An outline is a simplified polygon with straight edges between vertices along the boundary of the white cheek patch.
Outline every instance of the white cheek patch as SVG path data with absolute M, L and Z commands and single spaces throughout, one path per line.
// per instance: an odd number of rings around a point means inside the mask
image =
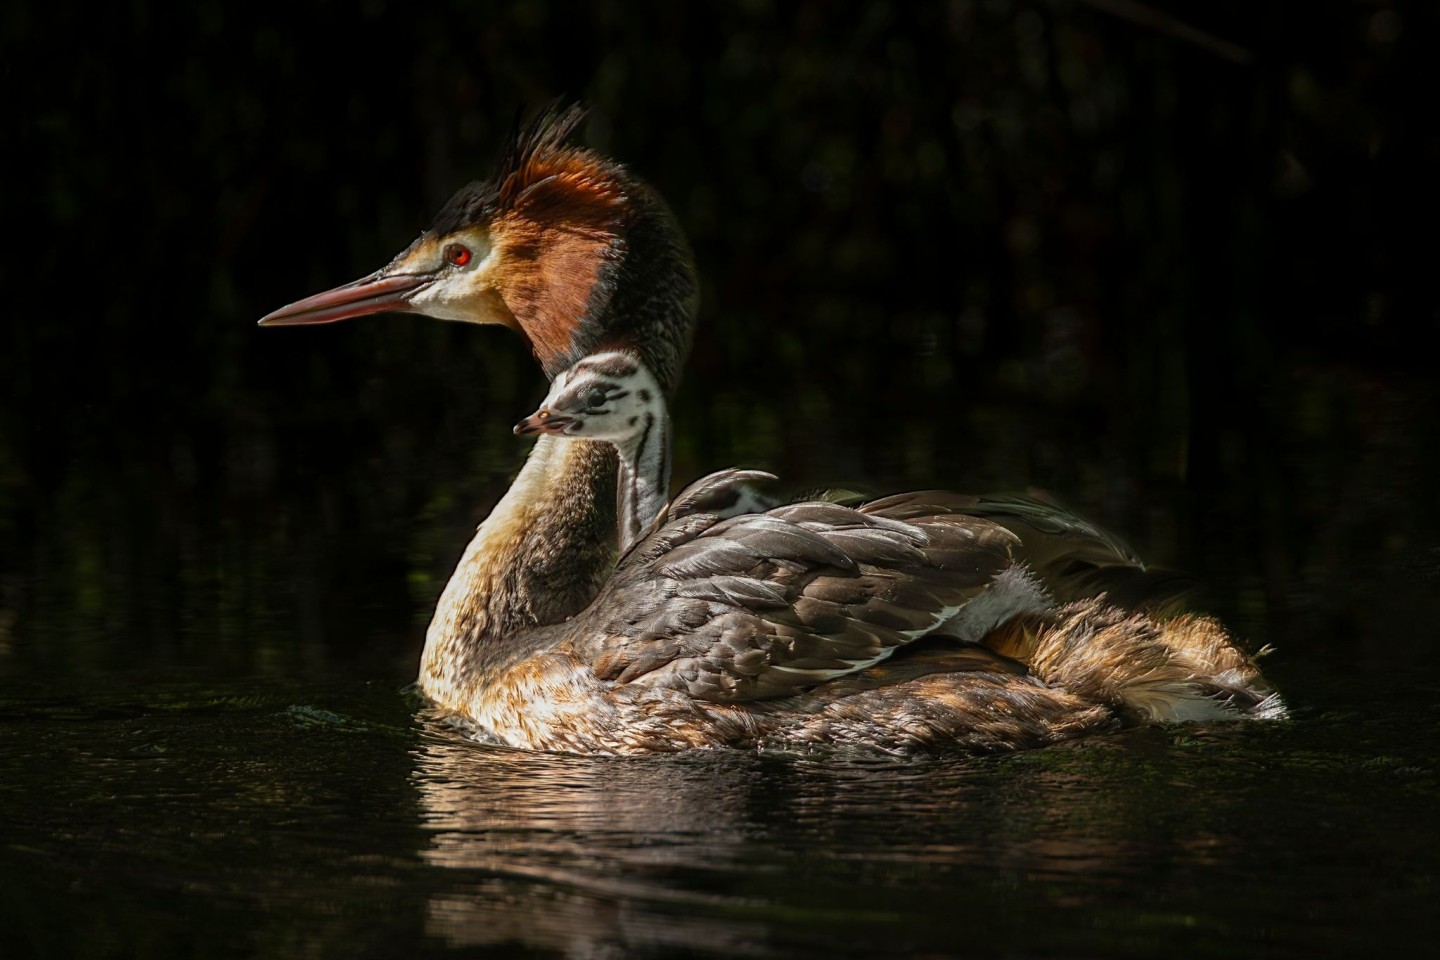
M 480 296 L 489 289 L 488 275 L 494 264 L 496 252 L 487 237 L 470 234 L 460 234 L 458 240 L 468 246 L 474 254 L 471 264 L 465 267 L 443 267 L 436 280 L 411 296 L 408 301 L 412 311 L 438 319 L 477 323 L 504 323 L 504 318 L 493 316 L 486 298 Z
M 476 257 L 476 261 L 472 269 L 478 273 L 484 273 L 490 269 L 495 255 L 495 248 L 486 236 L 485 238 L 476 238 L 472 244 L 472 249 Z

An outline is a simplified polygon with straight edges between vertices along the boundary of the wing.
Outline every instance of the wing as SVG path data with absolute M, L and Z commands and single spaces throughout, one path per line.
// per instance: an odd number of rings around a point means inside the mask
M 669 517 L 676 518 L 695 513 L 711 513 L 722 519 L 744 514 L 765 512 L 779 504 L 775 499 L 762 496 L 754 488 L 753 484 L 776 481 L 778 477 L 768 472 L 730 468 L 713 473 L 690 484 L 671 502 L 666 511 Z
M 947 511 L 910 511 L 907 520 L 827 502 L 807 502 L 725 519 L 711 513 L 675 511 L 626 554 L 612 579 L 587 611 L 573 621 L 566 642 L 604 680 L 677 689 L 711 702 L 738 702 L 784 696 L 824 681 L 863 670 L 941 625 L 1012 563 L 1013 533 L 985 519 Z
M 1132 609 L 1168 610 L 1178 607 L 1199 587 L 1195 580 L 1177 572 L 1147 566 L 1120 537 L 1074 514 L 1055 501 L 1038 496 L 1016 495 L 972 496 L 939 491 L 900 494 L 866 504 L 862 510 L 875 510 L 896 518 L 948 510 L 990 520 L 1013 532 L 1020 541 L 1014 555 L 1032 569 L 1052 596 L 1061 603 L 1106 593 L 1113 604 Z
M 619 568 L 625 567 L 631 555 L 641 551 L 652 558 L 677 539 L 692 536 L 726 518 L 742 514 L 763 512 L 776 504 L 772 500 L 761 498 L 753 488 L 753 483 L 777 480 L 774 475 L 763 471 L 730 468 L 712 473 L 693 482 L 659 512 L 620 559 Z M 665 536 L 657 540 L 656 535 L 665 530 Z

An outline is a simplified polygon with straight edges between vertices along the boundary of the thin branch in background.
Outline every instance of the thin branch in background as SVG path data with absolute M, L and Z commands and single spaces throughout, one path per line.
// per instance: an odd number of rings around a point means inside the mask
M 1249 64 L 1255 57 L 1251 50 L 1199 29 L 1149 5 L 1135 0 L 1079 0 L 1087 5 L 1117 17 L 1193 45 L 1222 58 L 1238 64 Z

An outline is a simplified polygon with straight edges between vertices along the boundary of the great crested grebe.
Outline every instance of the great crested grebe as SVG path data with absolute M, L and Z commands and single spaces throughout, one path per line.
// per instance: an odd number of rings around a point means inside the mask
M 474 721 L 505 744 L 536 749 L 628 753 L 727 745 L 850 746 L 896 753 L 950 744 L 973 752 L 1028 747 L 1114 727 L 1124 720 L 1279 715 L 1284 708 L 1218 622 L 1184 617 L 1162 623 L 1093 598 L 1046 610 L 1046 594 L 1066 598 L 1075 569 L 1138 569 L 1114 540 L 1060 511 L 946 494 L 905 494 L 851 509 L 828 503 L 798 504 L 730 521 L 707 509 L 756 474 L 722 474 L 700 482 L 629 550 L 615 573 L 617 457 L 610 443 L 542 435 L 509 491 L 481 525 L 440 598 L 423 652 L 418 686 L 442 711 Z M 292 304 L 262 318 L 262 325 L 324 323 L 392 309 L 513 328 L 523 335 L 550 378 L 608 346 L 627 346 L 666 394 L 672 391 L 693 330 L 696 282 L 688 247 L 660 196 L 618 164 L 564 142 L 582 115 L 575 107 L 541 116 L 517 138 L 491 180 L 462 188 L 421 236 L 382 270 L 355 282 Z

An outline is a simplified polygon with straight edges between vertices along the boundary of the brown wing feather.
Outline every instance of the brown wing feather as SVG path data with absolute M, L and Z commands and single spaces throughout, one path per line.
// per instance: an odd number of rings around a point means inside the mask
M 1172 571 L 1148 567 L 1120 537 L 1073 513 L 1059 503 L 1045 496 L 1012 494 L 975 496 L 942 491 L 922 491 L 895 495 L 868 503 L 859 509 L 903 520 L 918 515 L 948 512 L 983 518 L 1005 527 L 1020 539 L 1015 558 L 1028 564 L 1058 603 L 1106 594 L 1121 608 L 1173 612 L 1198 590 L 1199 585 L 1194 579 Z
M 906 520 L 829 503 L 800 503 L 723 520 L 690 512 L 658 525 L 623 559 L 617 572 L 585 616 L 577 618 L 566 642 L 605 681 L 673 688 L 712 702 L 739 702 L 785 696 L 820 682 L 866 670 L 929 631 L 989 585 L 1011 562 L 1015 535 L 988 520 L 946 512 L 908 511 Z M 984 669 L 989 654 L 952 655 L 957 668 Z

